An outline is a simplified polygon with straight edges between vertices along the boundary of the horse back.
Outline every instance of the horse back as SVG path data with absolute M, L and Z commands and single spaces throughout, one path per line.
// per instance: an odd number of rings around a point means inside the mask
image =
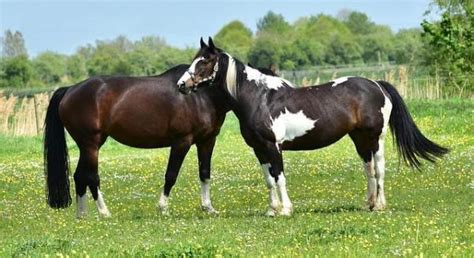
M 97 77 L 91 78 L 74 86 L 67 92 L 60 105 L 60 115 L 67 130 L 76 141 L 86 141 L 98 135 L 110 136 L 120 142 L 130 146 L 145 148 L 163 147 L 172 145 L 175 141 L 188 136 L 192 137 L 199 133 L 197 124 L 201 125 L 201 130 L 205 130 L 207 125 L 202 123 L 202 119 L 213 123 L 212 118 L 196 116 L 196 110 L 204 110 L 198 106 L 209 101 L 196 101 L 197 96 L 187 96 L 177 92 L 176 82 L 169 78 L 160 76 L 154 77 Z

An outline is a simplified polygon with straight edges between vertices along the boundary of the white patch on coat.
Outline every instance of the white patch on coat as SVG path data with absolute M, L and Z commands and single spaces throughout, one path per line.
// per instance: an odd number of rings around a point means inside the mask
M 98 197 L 96 201 L 97 211 L 98 209 L 99 215 L 100 215 L 104 217 L 110 217 L 111 215 L 111 214 L 106 205 L 104 201 L 103 196 L 100 190 L 98 190 Z
M 384 97 L 384 104 L 381 108 L 380 113 L 382 114 L 383 118 L 383 126 L 381 136 L 383 137 L 387 131 L 389 122 L 390 116 L 392 109 L 393 106 L 389 98 L 388 98 L 383 90 L 382 86 L 376 81 L 369 79 L 371 81 L 378 86 Z
M 85 194 L 82 196 L 77 195 L 76 198 L 77 204 L 76 217 L 78 218 L 82 218 L 86 215 L 87 211 L 87 194 Z
M 184 83 L 192 78 L 191 74 L 193 74 L 195 73 L 195 69 L 198 62 L 205 59 L 204 57 L 200 57 L 196 59 L 195 59 L 188 69 L 186 71 L 181 77 L 178 81 L 177 84 L 178 85 L 184 84 Z
M 260 165 L 262 166 L 262 170 L 268 190 L 269 190 L 269 210 L 268 210 L 266 215 L 269 216 L 274 216 L 278 213 L 277 212 L 280 207 L 280 199 L 279 201 L 276 185 L 275 179 L 271 176 L 270 171 L 271 165 L 268 163 L 267 163 Z
M 225 53 L 228 57 L 228 63 L 226 75 L 226 87 L 230 94 L 235 98 L 237 98 L 237 84 L 236 77 L 237 73 L 236 69 L 236 65 L 235 61 L 233 57 L 226 53 Z
M 260 72 L 260 71 L 249 66 L 245 66 L 245 71 L 244 71 L 247 75 L 247 80 L 250 81 L 256 81 L 254 82 L 258 85 L 257 86 L 263 85 L 270 89 L 274 89 L 277 90 L 277 89 L 285 86 L 285 84 L 286 84 L 291 87 L 295 87 L 290 82 L 282 78 L 275 76 L 267 75 Z
M 206 179 L 203 183 L 201 180 L 201 206 L 202 210 L 203 210 L 210 213 L 218 213 L 213 207 L 211 202 L 210 187 L 211 180 L 210 179 Z
M 276 141 L 277 145 L 281 144 L 285 141 L 291 141 L 297 137 L 301 136 L 305 134 L 314 128 L 314 124 L 319 120 L 317 119 L 315 120 L 311 119 L 304 114 L 302 110 L 296 113 L 291 113 L 286 107 L 285 110 L 278 116 L 274 119 L 270 118 L 272 123 L 271 128 L 275 136 Z
M 332 87 L 334 87 L 346 81 L 350 78 L 352 77 L 350 76 L 344 76 L 346 77 L 341 77 L 333 80 L 330 82 L 333 82 Z
M 280 215 L 288 216 L 291 215 L 293 205 L 292 204 L 288 195 L 286 187 L 286 180 L 285 176 L 283 172 L 282 171 L 278 177 L 277 183 L 278 191 L 279 191 L 282 204 L 282 208 L 280 212 Z
M 167 213 L 168 205 L 168 196 L 165 195 L 164 192 L 162 192 L 160 198 L 159 203 L 159 207 L 162 213 L 165 214 Z

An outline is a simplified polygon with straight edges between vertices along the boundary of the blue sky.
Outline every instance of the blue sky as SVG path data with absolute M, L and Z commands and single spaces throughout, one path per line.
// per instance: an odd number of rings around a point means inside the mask
M 213 36 L 222 26 L 231 21 L 237 19 L 241 21 L 254 31 L 258 20 L 270 10 L 283 15 L 287 21 L 292 22 L 303 16 L 315 15 L 321 13 L 335 15 L 342 9 L 347 9 L 365 12 L 375 23 L 389 25 L 395 32 L 401 28 L 418 27 L 423 18 L 423 14 L 429 7 L 430 0 L 411 0 L 395 1 L 391 0 L 311 1 L 275 1 L 271 0 L 243 1 L 226 0 L 222 1 L 89 1 L 47 1 L 41 0 L 31 1 L 10 1 L 0 0 L 0 30 L 2 34 L 5 29 L 18 30 L 23 33 L 29 54 L 33 56 L 45 50 L 50 50 L 66 54 L 74 53 L 79 46 L 89 43 L 94 43 L 96 39 L 112 39 L 119 35 L 124 35 L 133 40 L 137 40 L 146 35 L 157 35 L 165 38 L 168 43 L 177 47 L 198 46 L 199 37 Z

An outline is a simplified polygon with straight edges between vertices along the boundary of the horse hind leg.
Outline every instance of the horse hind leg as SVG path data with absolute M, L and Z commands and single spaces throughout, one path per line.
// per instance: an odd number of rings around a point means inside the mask
M 378 143 L 375 136 L 373 138 L 373 133 L 369 130 L 356 130 L 349 134 L 354 143 L 356 148 L 359 155 L 362 159 L 364 163 L 364 167 L 367 180 L 367 189 L 366 202 L 367 206 L 370 210 L 374 210 L 376 206 L 377 198 L 377 182 L 376 163 L 374 155 L 378 147 Z
M 87 198 L 86 191 L 89 186 L 92 196 L 95 201 L 100 216 L 107 217 L 111 215 L 106 205 L 100 190 L 100 180 L 98 172 L 98 156 L 99 146 L 105 142 L 105 138 L 97 142 L 100 144 L 83 144 L 79 146 L 80 154 L 78 165 L 74 177 L 76 188 L 77 211 L 76 214 L 79 219 L 85 216 L 87 212 Z
M 386 201 L 384 193 L 384 184 L 385 168 L 384 145 L 384 138 L 385 134 L 384 131 L 379 138 L 378 145 L 378 149 L 375 153 L 374 156 L 376 184 L 376 200 L 375 205 L 373 209 L 376 210 L 384 210 L 386 206 Z

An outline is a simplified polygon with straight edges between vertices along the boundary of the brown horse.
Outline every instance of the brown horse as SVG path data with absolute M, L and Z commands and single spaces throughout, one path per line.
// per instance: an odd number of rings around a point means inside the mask
M 47 181 L 48 203 L 52 208 L 65 208 L 71 204 L 68 157 L 64 129 L 65 127 L 80 149 L 79 161 L 74 176 L 77 204 L 77 217 L 84 217 L 86 210 L 86 190 L 88 186 L 101 216 L 111 216 L 100 190 L 100 181 L 98 171 L 98 158 L 99 150 L 109 136 L 126 145 L 141 148 L 152 148 L 171 147 L 164 185 L 159 202 L 159 207 L 163 213 L 167 213 L 168 199 L 171 190 L 176 181 L 181 165 L 191 145 L 196 144 L 199 162 L 199 176 L 201 183 L 201 208 L 210 213 L 216 212 L 211 203 L 210 188 L 211 158 L 216 139 L 226 115 L 230 108 L 221 94 L 208 87 L 197 89 L 194 95 L 184 95 L 179 93 L 176 84 L 180 76 L 188 69 L 189 65 L 179 65 L 157 76 L 147 77 L 94 77 L 70 87 L 61 88 L 55 91 L 49 104 L 45 122 L 44 147 L 45 171 Z M 201 47 L 207 47 L 201 38 Z
M 351 138 L 359 155 L 364 162 L 367 178 L 367 205 L 372 210 L 383 209 L 386 204 L 384 192 L 385 161 L 384 156 L 384 138 L 389 127 L 392 131 L 399 151 L 404 159 L 409 165 L 419 168 L 421 159 L 433 161 L 447 153 L 448 149 L 438 145 L 425 137 L 416 126 L 402 98 L 393 86 L 384 81 L 375 81 L 358 77 L 344 77 L 318 86 L 299 88 L 294 88 L 291 83 L 279 77 L 266 75 L 257 70 L 245 65 L 230 55 L 217 50 L 211 39 L 208 47 L 201 48 L 189 68 L 178 81 L 179 88 L 197 87 L 203 79 L 213 81 L 216 86 L 212 88 L 217 92 L 225 93 L 233 111 L 239 119 L 241 132 L 247 144 L 252 147 L 262 167 L 269 190 L 270 207 L 268 215 L 274 215 L 278 212 L 283 215 L 291 215 L 292 204 L 287 193 L 282 156 L 282 150 L 311 150 L 325 147 L 337 141 L 348 134 Z

